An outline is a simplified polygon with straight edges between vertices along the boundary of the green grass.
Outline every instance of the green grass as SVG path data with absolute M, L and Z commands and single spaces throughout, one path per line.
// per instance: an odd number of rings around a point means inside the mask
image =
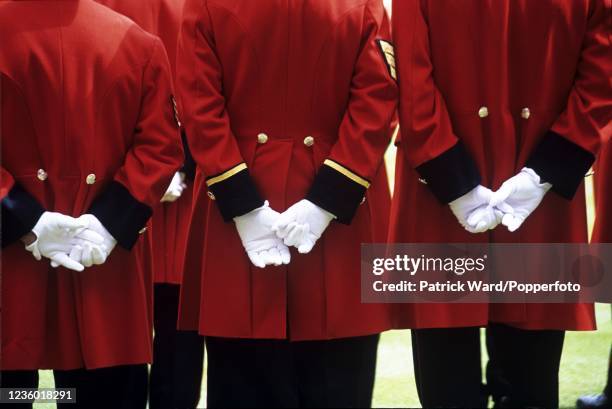
M 590 332 L 567 332 L 560 373 L 560 405 L 564 408 L 574 407 L 575 399 L 581 395 L 600 392 L 604 386 L 608 363 L 607 359 L 612 341 L 612 326 L 610 314 L 610 305 L 599 304 L 597 308 L 598 331 Z M 411 350 L 410 331 L 393 331 L 383 334 L 380 345 L 377 372 L 377 377 L 374 394 L 374 407 L 419 407 L 414 381 Z M 50 371 L 41 371 L 41 387 L 52 387 L 53 381 Z M 35 405 L 35 409 L 48 409 L 55 408 L 55 404 Z M 205 382 L 203 382 L 202 407 L 205 400 Z

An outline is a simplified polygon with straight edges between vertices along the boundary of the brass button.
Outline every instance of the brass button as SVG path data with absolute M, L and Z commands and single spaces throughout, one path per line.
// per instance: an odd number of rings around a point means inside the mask
M 313 146 L 315 141 L 313 137 L 311 136 L 307 136 L 304 140 L 303 142 L 305 146 L 309 147 Z
M 138 233 L 141 235 L 143 234 L 147 231 L 147 227 L 142 228 Z
M 261 133 L 257 135 L 257 140 L 259 144 L 263 144 L 267 143 L 269 138 L 267 134 L 263 133 Z
M 212 200 L 216 200 L 216 198 L 214 194 L 210 191 L 207 192 L 208 197 Z
M 92 185 L 96 183 L 96 175 L 94 174 L 89 174 L 86 178 L 86 182 L 88 185 Z
M 484 106 L 478 110 L 478 116 L 481 118 L 485 118 L 489 116 L 489 112 L 488 107 Z
M 531 114 L 530 109 L 528 108 L 523 108 L 521 112 L 521 117 L 524 119 L 529 119 Z
M 43 169 L 39 169 L 37 172 L 37 178 L 41 181 L 45 181 L 48 177 L 48 176 L 47 172 Z

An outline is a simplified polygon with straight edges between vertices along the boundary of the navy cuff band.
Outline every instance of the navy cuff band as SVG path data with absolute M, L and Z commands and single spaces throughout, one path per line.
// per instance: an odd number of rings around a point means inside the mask
M 145 226 L 152 214 L 152 209 L 148 206 L 135 199 L 128 190 L 120 183 L 113 181 L 102 194 L 95 199 L 88 212 L 97 217 L 102 224 L 117 241 L 120 246 L 130 251 L 137 241 L 142 230 Z
M 415 168 L 441 203 L 447 204 L 459 198 L 472 190 L 481 183 L 481 177 L 473 160 L 465 148 L 460 140 L 457 144 L 437 157 Z
M 590 152 L 560 135 L 550 130 L 543 139 L 527 162 L 525 166 L 534 170 L 540 177 L 542 183 L 546 182 L 552 184 L 552 190 L 556 193 L 565 198 L 570 200 L 574 197 L 586 174 L 595 161 L 595 156 Z
M 244 215 L 264 205 L 264 201 L 259 194 L 257 189 L 247 169 L 245 169 L 220 182 L 214 184 L 208 188 L 214 196 L 219 209 L 225 222 L 231 222 L 236 217 Z
M 322 165 L 316 176 L 312 186 L 306 197 L 306 199 L 327 211 L 337 217 L 338 222 L 346 225 L 350 224 L 360 204 L 363 200 L 367 189 L 360 184 L 355 182 L 339 172 L 328 166 Z
M 2 226 L 1 230 L 2 234 L 2 248 L 6 247 L 17 241 L 31 231 L 45 211 L 45 210 L 35 198 L 18 184 L 15 184 L 6 196 L 2 199 L 1 222 Z

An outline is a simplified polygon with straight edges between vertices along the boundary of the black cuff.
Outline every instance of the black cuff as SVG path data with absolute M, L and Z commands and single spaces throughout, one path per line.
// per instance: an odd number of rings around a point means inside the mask
M 120 182 L 112 181 L 103 193 L 95 199 L 88 212 L 97 217 L 101 223 L 117 241 L 120 246 L 130 251 L 137 241 L 152 213 L 152 209 L 148 206 L 135 199 L 127 189 Z
M 210 191 L 214 196 L 215 200 L 225 222 L 231 222 L 236 217 L 244 215 L 264 205 L 264 201 L 260 196 L 254 183 L 247 169 L 245 168 L 232 176 L 227 178 L 208 187 Z
M 445 204 L 447 204 L 459 198 L 472 190 L 481 183 L 481 177 L 473 160 L 460 140 L 456 145 L 430 161 L 424 163 L 418 167 L 416 169 L 438 200 Z
M 186 131 L 182 130 L 181 135 L 183 144 L 184 156 L 185 157 L 183 166 L 180 171 L 185 174 L 186 179 L 193 182 L 195 178 L 196 169 L 196 165 L 189 147 L 185 132 Z
M 6 196 L 2 199 L 1 206 L 1 230 L 2 234 L 1 243 L 2 248 L 6 247 L 17 241 L 31 231 L 45 211 L 45 210 L 34 197 L 16 183 Z
M 326 165 L 323 165 L 316 176 L 312 186 L 305 199 L 310 201 L 337 217 L 338 222 L 346 225 L 350 224 L 360 204 L 363 200 L 367 189 L 366 187 L 352 180 L 341 173 Z
M 555 132 L 549 131 L 538 146 L 527 162 L 525 166 L 534 170 L 540 177 L 542 183 L 552 183 L 552 190 L 561 196 L 569 200 L 573 198 L 576 193 L 586 174 L 595 161 L 595 156 L 587 150 L 563 137 Z

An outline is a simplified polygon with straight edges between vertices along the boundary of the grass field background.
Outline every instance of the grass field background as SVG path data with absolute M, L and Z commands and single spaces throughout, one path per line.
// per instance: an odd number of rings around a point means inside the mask
M 585 394 L 598 393 L 603 389 L 607 373 L 608 358 L 612 340 L 611 308 L 609 304 L 600 304 L 596 306 L 598 330 L 587 332 L 568 332 L 565 340 L 560 373 L 560 407 L 565 408 L 573 408 L 577 397 Z M 420 407 L 415 387 L 410 331 L 391 331 L 382 335 L 379 350 L 373 406 L 381 408 L 390 407 Z M 587 178 L 587 188 L 589 229 L 592 228 L 594 216 L 592 196 L 592 178 Z M 391 189 L 393 190 L 395 157 L 394 149 L 390 147 L 386 160 Z M 41 371 L 41 387 L 53 387 L 53 380 L 51 371 Z M 206 378 L 202 385 L 202 398 L 199 407 L 204 407 L 206 395 Z M 56 408 L 53 404 L 37 404 L 34 409 L 47 409 Z M 483 367 L 487 359 L 483 342 Z

